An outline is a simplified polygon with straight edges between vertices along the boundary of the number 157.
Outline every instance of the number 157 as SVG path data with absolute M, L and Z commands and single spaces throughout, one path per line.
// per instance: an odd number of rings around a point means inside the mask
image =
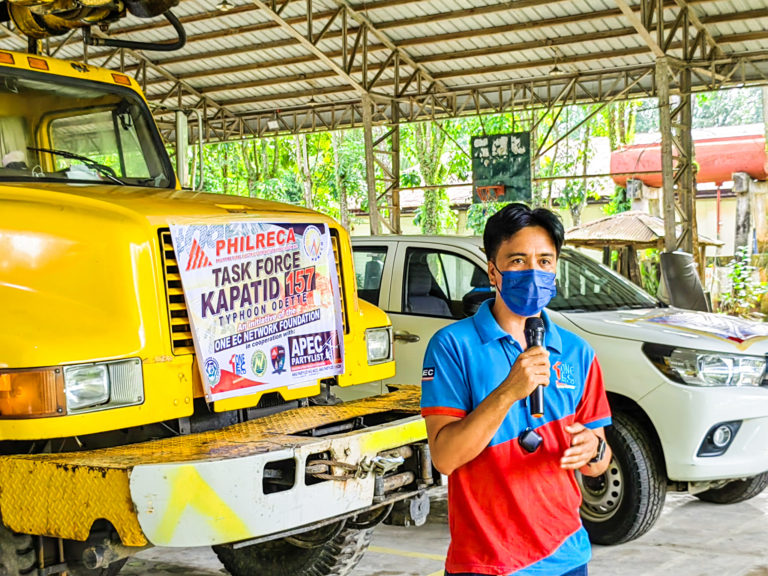
M 286 296 L 294 296 L 315 290 L 315 267 L 309 267 L 304 269 L 293 270 L 287 273 L 285 277 L 285 288 Z

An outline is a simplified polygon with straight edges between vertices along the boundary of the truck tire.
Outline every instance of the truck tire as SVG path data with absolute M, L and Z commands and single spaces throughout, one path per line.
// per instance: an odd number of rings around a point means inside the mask
M 654 524 L 661 513 L 666 492 L 666 480 L 660 453 L 649 440 L 647 435 L 635 419 L 624 413 L 618 413 L 613 416 L 613 426 L 606 428 L 607 441 L 613 452 L 611 464 L 603 475 L 593 478 L 577 474 L 583 497 L 581 512 L 582 520 L 592 542 L 605 545 L 620 544 L 637 538 L 647 532 Z
M 213 548 L 222 564 L 232 576 L 253 576 L 262 574 L 272 576 L 346 576 L 357 565 L 370 544 L 373 528 L 361 530 L 344 528 L 331 539 L 315 547 L 298 546 L 287 539 L 282 539 L 235 549 L 230 546 L 214 546 Z
M 729 504 L 741 502 L 751 499 L 761 493 L 768 485 L 768 472 L 742 480 L 734 481 L 727 484 L 721 488 L 711 489 L 694 495 L 701 500 L 707 502 L 719 504 Z
M 37 563 L 37 556 L 32 536 L 22 534 L 18 534 L 5 527 L 0 524 L 0 573 L 9 576 L 19 576 L 36 573 Z

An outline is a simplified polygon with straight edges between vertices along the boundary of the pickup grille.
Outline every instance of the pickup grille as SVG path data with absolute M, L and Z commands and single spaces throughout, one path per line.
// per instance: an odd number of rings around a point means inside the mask
M 172 350 L 175 355 L 194 354 L 194 344 L 190 322 L 182 287 L 180 273 L 173 246 L 170 231 L 166 229 L 160 229 L 159 235 L 166 290 L 166 298 L 169 316 Z M 336 267 L 341 303 L 342 320 L 345 334 L 349 332 L 346 320 L 346 303 L 344 297 L 343 275 L 340 263 L 340 257 L 338 231 L 331 228 L 331 237 Z

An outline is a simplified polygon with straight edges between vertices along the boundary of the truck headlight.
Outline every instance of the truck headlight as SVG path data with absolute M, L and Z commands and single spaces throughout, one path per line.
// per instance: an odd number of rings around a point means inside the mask
M 124 360 L 57 367 L 0 370 L 0 419 L 11 419 L 62 416 L 141 404 L 144 399 L 142 365 L 139 359 Z
M 657 368 L 673 380 L 683 384 L 708 387 L 735 386 L 760 386 L 764 382 L 766 367 L 766 358 L 761 356 L 753 356 L 680 348 L 655 344 L 646 343 L 642 346 L 644 352 Z
M 108 370 L 106 364 L 94 364 L 83 366 L 68 366 L 64 368 L 65 387 L 68 411 L 73 412 L 108 402 L 110 389 Z
M 392 361 L 392 331 L 391 327 L 383 327 L 381 328 L 366 329 L 365 336 L 367 351 L 368 365 Z
M 141 363 L 137 358 L 120 361 L 68 366 L 64 368 L 64 376 L 67 405 L 67 413 L 72 414 L 140 404 L 143 400 L 143 381 Z

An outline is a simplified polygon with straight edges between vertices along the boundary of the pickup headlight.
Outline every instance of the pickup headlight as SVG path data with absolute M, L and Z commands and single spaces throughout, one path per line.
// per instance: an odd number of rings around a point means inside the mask
M 673 380 L 683 384 L 708 387 L 731 386 L 759 386 L 764 383 L 766 364 L 766 357 L 723 353 L 673 347 L 655 344 L 645 343 L 642 350 L 658 369 Z
M 365 335 L 368 363 L 369 365 L 392 361 L 392 331 L 391 327 L 383 327 L 381 328 L 366 329 Z

